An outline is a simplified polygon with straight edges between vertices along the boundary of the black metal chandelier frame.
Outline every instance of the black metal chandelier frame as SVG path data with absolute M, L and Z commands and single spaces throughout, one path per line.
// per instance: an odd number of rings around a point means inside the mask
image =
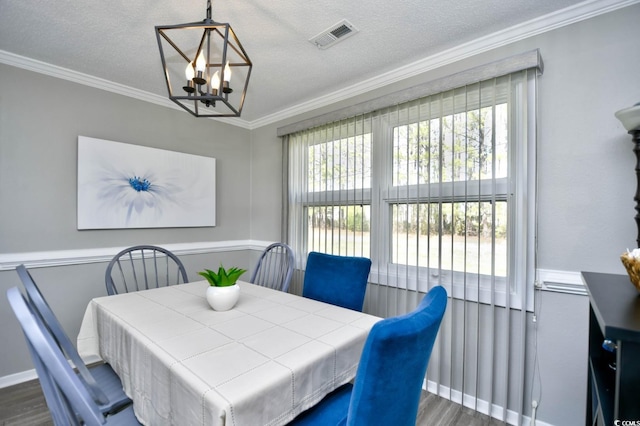
M 155 27 L 157 40 L 170 99 L 188 112 L 197 117 L 240 117 L 243 108 L 252 68 L 252 63 L 229 23 L 213 22 L 211 15 L 211 0 L 207 0 L 206 18 L 201 22 L 159 26 Z M 169 36 L 177 30 L 199 30 L 203 30 L 193 59 Z M 172 78 L 178 78 L 176 72 L 171 71 L 165 55 L 163 40 L 167 42 L 184 61 L 186 85 L 172 86 Z M 241 69 L 243 77 L 231 81 L 232 71 Z M 230 97 L 234 90 L 234 84 L 242 88 L 241 96 Z M 216 50 L 217 42 L 221 48 Z M 189 75 L 192 70 L 194 75 Z

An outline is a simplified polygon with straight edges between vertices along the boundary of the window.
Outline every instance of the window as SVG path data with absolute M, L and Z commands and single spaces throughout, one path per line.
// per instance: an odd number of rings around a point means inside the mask
M 299 199 L 300 212 L 295 215 L 299 226 L 305 227 L 302 249 L 304 256 L 310 251 L 316 251 L 344 255 L 370 257 L 371 212 L 370 207 L 372 172 L 371 132 L 369 128 L 370 119 L 350 120 L 299 135 L 298 151 L 300 158 L 298 164 L 304 165 L 299 172 L 306 175 L 299 181 L 295 176 L 295 182 L 300 183 L 296 195 Z
M 445 285 L 454 297 L 518 307 L 520 299 L 508 296 L 520 294 L 533 273 L 533 242 L 535 195 L 535 71 L 525 70 L 423 98 L 418 100 L 289 135 L 289 215 L 291 243 L 303 260 L 309 251 L 370 257 L 373 263 L 370 281 L 377 284 L 423 291 L 437 284 Z

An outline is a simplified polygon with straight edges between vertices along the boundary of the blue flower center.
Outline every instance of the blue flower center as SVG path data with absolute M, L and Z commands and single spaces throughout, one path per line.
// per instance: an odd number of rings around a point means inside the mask
M 144 191 L 148 191 L 151 185 L 151 183 L 146 179 L 141 178 L 137 176 L 133 176 L 135 177 L 129 178 L 129 183 L 132 188 L 136 191 L 139 192 Z

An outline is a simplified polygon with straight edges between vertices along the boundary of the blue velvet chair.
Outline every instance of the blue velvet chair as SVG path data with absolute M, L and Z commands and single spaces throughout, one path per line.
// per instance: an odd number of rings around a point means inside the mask
M 85 386 L 73 370 L 44 324 L 41 317 L 36 313 L 17 288 L 13 287 L 7 291 L 7 297 L 25 336 L 28 348 L 35 366 L 45 398 L 55 425 L 139 425 L 131 404 L 114 413 L 104 413 L 96 403 Z
M 444 287 L 438 286 L 430 290 L 416 309 L 411 313 L 401 316 L 385 319 L 375 324 L 366 341 L 353 385 L 349 384 L 344 385 L 324 398 L 319 404 L 304 412 L 293 421 L 290 425 L 316 425 L 320 426 L 339 425 L 376 425 L 415 426 L 423 382 L 430 356 L 447 304 L 447 295 Z
M 362 257 L 339 256 L 315 252 L 310 252 L 307 259 L 302 296 L 358 311 L 362 311 L 371 263 L 370 259 Z

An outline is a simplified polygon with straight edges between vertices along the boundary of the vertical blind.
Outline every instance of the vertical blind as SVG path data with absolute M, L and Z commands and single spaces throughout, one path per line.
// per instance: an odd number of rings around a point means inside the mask
M 372 264 L 364 311 L 384 317 L 399 315 L 414 309 L 427 291 L 437 285 L 444 285 L 451 299 L 431 358 L 425 384 L 428 390 L 512 424 L 519 424 L 530 400 L 526 389 L 527 331 L 526 307 L 531 304 L 534 271 L 535 195 L 535 97 L 536 69 L 526 69 L 301 131 L 285 136 L 288 243 L 295 249 L 298 273 L 292 284 L 292 291 L 300 293 L 306 257 L 310 251 L 371 258 Z

